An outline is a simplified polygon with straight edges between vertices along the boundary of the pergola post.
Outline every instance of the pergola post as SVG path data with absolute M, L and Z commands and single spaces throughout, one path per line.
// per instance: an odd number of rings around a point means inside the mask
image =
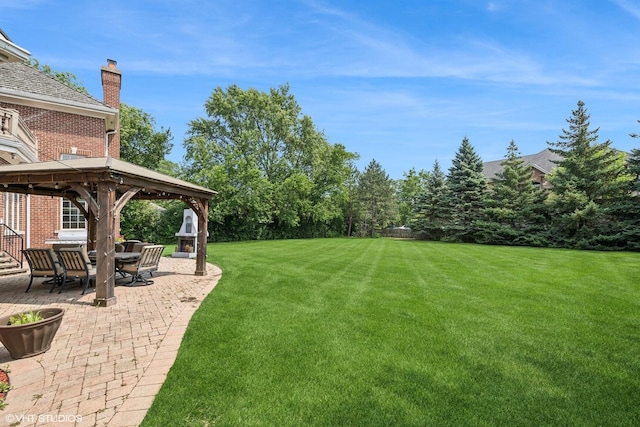
M 104 307 L 116 304 L 115 287 L 115 260 L 114 256 L 115 246 L 114 240 L 115 226 L 115 219 L 114 212 L 115 208 L 116 192 L 115 183 L 111 182 L 99 182 L 97 185 L 97 199 L 98 209 L 96 243 L 96 255 L 97 259 L 96 268 L 96 297 L 94 301 L 94 305 Z
M 208 218 L 208 199 L 192 199 L 185 201 L 190 208 L 196 213 L 198 220 L 198 229 L 196 238 L 197 242 L 196 257 L 196 270 L 194 275 L 199 276 L 203 276 L 207 275 L 206 261 L 207 255 Z
M 97 224 L 96 217 L 92 209 L 88 209 L 87 226 L 87 250 L 96 250 L 97 230 Z
M 197 246 L 196 261 L 196 270 L 194 274 L 197 276 L 203 276 L 207 275 L 206 261 L 207 255 L 207 245 L 208 223 L 208 200 L 202 200 L 198 203 L 199 211 L 197 215 L 198 219 Z

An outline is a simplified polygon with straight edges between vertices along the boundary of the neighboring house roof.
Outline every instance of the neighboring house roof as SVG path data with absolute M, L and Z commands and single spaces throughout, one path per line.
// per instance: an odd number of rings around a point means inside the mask
M 0 62 L 0 97 L 9 101 L 13 102 L 41 107 L 48 104 L 57 106 L 57 110 L 96 117 L 117 116 L 118 110 L 110 107 L 92 97 L 56 80 L 47 74 L 33 67 L 21 62 Z
M 530 155 L 522 156 L 521 157 L 525 165 L 538 170 L 544 174 L 548 174 L 558 165 L 554 162 L 559 162 L 562 158 L 559 154 L 553 153 L 548 147 L 546 149 L 538 153 Z M 493 180 L 497 178 L 497 174 L 503 170 L 502 163 L 506 160 L 502 159 L 483 163 L 483 173 L 488 180 Z

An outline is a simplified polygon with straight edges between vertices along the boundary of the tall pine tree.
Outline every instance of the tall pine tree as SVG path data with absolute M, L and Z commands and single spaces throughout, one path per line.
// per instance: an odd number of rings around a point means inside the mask
M 446 198 L 446 177 L 441 169 L 438 161 L 435 160 L 432 172 L 427 176 L 426 183 L 426 187 L 423 192 L 418 195 L 415 211 L 415 217 L 412 224 L 412 228 L 416 234 L 422 238 L 433 240 L 439 240 L 445 235 L 445 227 L 450 211 Z
M 487 187 L 486 179 L 483 174 L 483 163 L 466 136 L 464 137 L 458 151 L 453 160 L 447 178 L 447 199 L 450 209 L 450 217 L 448 223 L 448 238 L 455 241 L 471 242 L 475 240 L 476 222 L 480 219 Z
M 611 232 L 612 239 L 617 239 L 617 246 L 629 250 L 640 251 L 640 149 L 636 148 L 632 149 L 627 159 L 627 169 L 633 179 L 629 182 L 627 195 L 621 203 L 614 209 L 616 221 L 612 223 Z M 630 133 L 631 138 L 640 138 L 640 134 L 634 133 Z
M 374 237 L 378 231 L 390 224 L 395 218 L 397 213 L 396 208 L 395 194 L 393 182 L 382 168 L 382 167 L 376 160 L 372 160 L 366 168 L 360 177 L 358 185 L 358 195 L 362 209 L 362 216 L 359 231 L 362 235 Z
M 558 162 L 558 167 L 547 177 L 553 188 L 549 199 L 554 221 L 554 235 L 565 239 L 557 243 L 563 246 L 596 247 L 599 241 L 607 238 L 600 233 L 612 219 L 610 209 L 620 202 L 627 193 L 629 183 L 632 179 L 625 166 L 623 153 L 611 149 L 611 141 L 599 142 L 598 128 L 590 130 L 590 117 L 582 101 L 578 101 L 577 108 L 567 120 L 570 129 L 563 129 L 558 142 L 548 142 L 551 150 L 561 156 L 562 160 Z
M 621 249 L 640 251 L 640 149 L 633 149 L 630 154 L 627 160 L 627 170 L 634 178 L 629 184 L 627 196 L 610 211 L 616 220 L 609 223 L 609 227 L 606 229 L 609 240 L 609 246 L 614 246 Z
M 544 206 L 545 192 L 533 182 L 533 172 L 530 166 L 525 164 L 513 139 L 507 148 L 505 159 L 501 164 L 503 170 L 498 173 L 488 192 L 479 241 L 484 243 L 509 244 L 543 245 L 545 240 L 541 240 L 540 229 L 545 222 L 544 213 Z

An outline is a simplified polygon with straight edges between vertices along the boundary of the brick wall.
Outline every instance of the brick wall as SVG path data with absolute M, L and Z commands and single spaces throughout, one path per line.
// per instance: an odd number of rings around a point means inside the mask
M 31 212 L 31 226 L 30 230 L 31 240 L 31 246 L 36 247 L 44 247 L 46 239 L 55 239 L 57 236 L 55 231 L 61 229 L 60 211 L 61 199 L 42 196 L 30 196 Z
M 38 157 L 40 161 L 60 160 L 62 154 L 76 154 L 88 157 L 104 157 L 105 141 L 105 123 L 102 119 L 20 105 L 2 103 L 3 107 L 17 109 L 22 118 L 38 140 Z M 45 240 L 57 238 L 56 231 L 61 228 L 61 219 L 60 215 L 61 199 L 42 196 L 31 196 L 31 246 L 43 246 Z
M 75 153 L 89 157 L 104 157 L 104 146 L 105 124 L 103 119 L 89 117 L 68 113 L 12 104 L 1 103 L 3 107 L 12 108 L 18 110 L 22 118 L 38 140 L 38 156 L 40 161 L 59 160 L 61 154 L 77 152 Z
M 105 153 L 105 138 L 106 128 L 104 119 L 8 103 L 0 102 L 0 106 L 17 110 L 24 121 L 38 140 L 38 157 L 40 161 L 60 160 L 62 154 L 75 154 L 88 157 L 103 157 Z M 61 198 L 41 196 L 30 196 L 31 222 L 30 226 L 31 246 L 45 246 L 45 240 L 57 238 L 56 231 L 61 228 Z M 104 103 L 114 108 L 119 108 L 120 98 L 121 72 L 115 68 L 115 62 L 111 61 L 101 70 L 103 87 Z M 117 133 L 110 136 L 109 153 L 112 157 L 119 158 L 120 148 L 119 128 Z M 5 215 L 5 198 L 0 196 L 0 218 Z M 26 212 L 26 202 L 24 202 L 21 212 Z M 24 225 L 26 231 L 26 222 L 22 221 Z

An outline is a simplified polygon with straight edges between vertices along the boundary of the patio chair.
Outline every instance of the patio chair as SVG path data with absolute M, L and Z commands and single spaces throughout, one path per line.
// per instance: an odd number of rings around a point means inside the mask
M 142 252 L 142 250 L 145 246 L 154 245 L 154 243 L 144 242 L 136 242 L 131 245 L 131 250 L 128 252 Z
M 151 276 L 153 276 L 153 272 L 158 270 L 158 265 L 164 249 L 164 245 L 147 245 L 142 248 L 140 254 L 135 263 L 128 263 L 122 264 L 119 271 L 123 273 L 129 273 L 132 277 L 131 281 L 127 286 L 132 286 L 136 282 L 142 282 L 146 285 L 154 284 L 153 280 L 149 280 L 142 275 L 147 272 Z
M 142 242 L 139 240 L 128 240 L 121 243 L 124 247 L 124 251 L 129 252 L 133 252 L 133 248 L 134 244 Z
M 51 278 L 50 282 L 52 286 L 50 292 L 52 292 L 55 287 L 62 284 L 64 273 L 63 267 L 59 262 L 57 256 L 52 248 L 29 248 L 22 251 L 30 267 L 30 281 L 25 293 L 28 293 L 35 277 Z
M 140 254 L 144 246 L 153 245 L 153 243 L 143 242 L 135 240 L 136 241 L 128 241 L 125 247 L 125 253 L 135 253 Z M 126 272 L 122 270 L 122 267 L 127 264 L 135 264 L 139 257 L 131 257 L 129 258 L 125 257 L 118 260 L 116 264 L 116 270 L 123 276 L 121 277 L 126 277 Z
M 81 285 L 84 280 L 84 285 L 82 295 L 84 295 L 87 290 L 88 286 L 91 281 L 95 281 L 96 271 L 96 267 L 92 265 L 85 249 L 83 248 L 62 248 L 58 250 L 58 256 L 64 269 L 64 277 L 59 292 L 60 294 L 63 290 L 68 278 L 73 277 L 80 279 Z

